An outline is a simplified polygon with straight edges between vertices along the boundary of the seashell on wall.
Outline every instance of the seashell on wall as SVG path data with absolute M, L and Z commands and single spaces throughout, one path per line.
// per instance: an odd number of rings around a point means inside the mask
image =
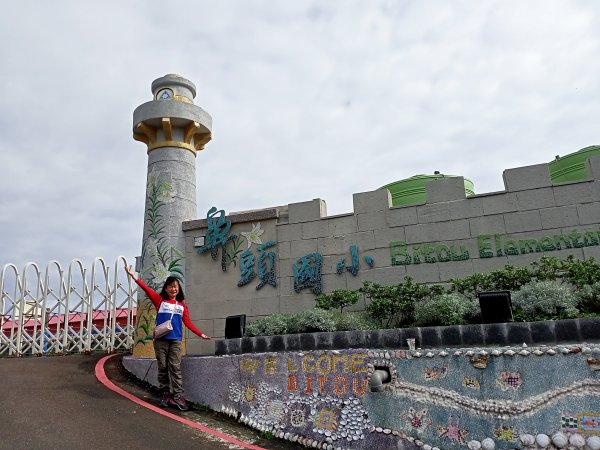
M 544 434 L 538 434 L 535 439 L 536 444 L 541 448 L 545 448 L 550 445 L 550 437 Z
M 573 434 L 569 437 L 569 444 L 576 448 L 582 448 L 584 447 L 586 443 L 585 439 L 581 434 L 577 433 Z
M 481 446 L 483 450 L 495 450 L 495 441 L 490 438 L 486 438 L 481 442 Z
M 529 434 L 524 434 L 520 436 L 520 440 L 523 445 L 527 446 L 531 446 L 535 444 L 535 438 L 533 435 Z
M 553 445 L 560 449 L 565 448 L 567 447 L 569 442 L 567 437 L 564 433 L 560 432 L 556 432 L 552 437 L 552 441 Z
M 591 450 L 600 450 L 600 436 L 592 436 L 587 438 L 587 445 L 590 449 Z

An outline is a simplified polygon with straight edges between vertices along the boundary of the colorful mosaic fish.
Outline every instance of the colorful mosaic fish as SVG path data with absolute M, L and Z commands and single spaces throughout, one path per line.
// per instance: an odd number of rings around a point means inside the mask
M 480 389 L 480 385 L 479 381 L 475 378 L 465 376 L 463 379 L 463 384 L 464 386 L 475 390 L 479 390 Z
M 427 381 L 436 380 L 440 379 L 445 377 L 447 373 L 447 367 L 434 367 L 430 368 L 425 368 L 423 371 L 423 376 Z
M 579 430 L 586 433 L 596 433 L 600 432 L 600 414 L 584 414 L 578 415 L 579 423 Z

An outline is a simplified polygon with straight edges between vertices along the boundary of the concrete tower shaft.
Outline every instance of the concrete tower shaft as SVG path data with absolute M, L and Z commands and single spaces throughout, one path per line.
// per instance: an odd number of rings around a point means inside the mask
M 169 74 L 155 80 L 152 84 L 153 99 L 136 108 L 133 115 L 133 138 L 147 145 L 148 162 L 144 227 L 141 257 L 137 268 L 142 279 L 155 290 L 160 291 L 168 275 L 178 277 L 185 289 L 185 240 L 182 228 L 182 222 L 195 219 L 197 215 L 195 162 L 197 151 L 202 150 L 211 137 L 212 120 L 209 114 L 193 103 L 197 88 L 192 82 L 178 75 Z M 134 356 L 153 356 L 152 339 L 155 313 L 153 305 L 140 290 L 138 308 Z

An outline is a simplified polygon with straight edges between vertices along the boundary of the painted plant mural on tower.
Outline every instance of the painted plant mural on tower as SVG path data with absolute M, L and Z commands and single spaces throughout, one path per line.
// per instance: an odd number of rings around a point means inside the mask
M 162 210 L 169 204 L 173 202 L 176 192 L 172 182 L 170 173 L 157 171 L 153 169 L 148 175 L 146 203 L 147 207 L 146 222 L 148 234 L 143 242 L 141 260 L 142 271 L 139 275 L 155 290 L 160 290 L 168 276 L 176 276 L 183 281 L 183 269 L 182 265 L 183 255 L 180 250 L 170 244 L 166 230 L 168 225 Z M 154 308 L 151 302 L 147 297 L 143 296 L 139 302 L 140 315 L 138 313 L 138 336 L 135 342 L 143 345 L 152 341 L 151 328 L 154 324 L 156 317 Z

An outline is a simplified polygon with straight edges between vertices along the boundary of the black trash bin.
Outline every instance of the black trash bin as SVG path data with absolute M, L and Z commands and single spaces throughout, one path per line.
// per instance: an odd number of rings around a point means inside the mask
M 482 315 L 482 323 L 486 324 L 493 323 L 500 323 L 511 322 L 513 319 L 510 291 L 490 291 L 478 293 L 478 297 Z
M 245 331 L 246 315 L 235 315 L 226 317 L 225 328 L 225 339 L 240 338 L 244 336 Z

